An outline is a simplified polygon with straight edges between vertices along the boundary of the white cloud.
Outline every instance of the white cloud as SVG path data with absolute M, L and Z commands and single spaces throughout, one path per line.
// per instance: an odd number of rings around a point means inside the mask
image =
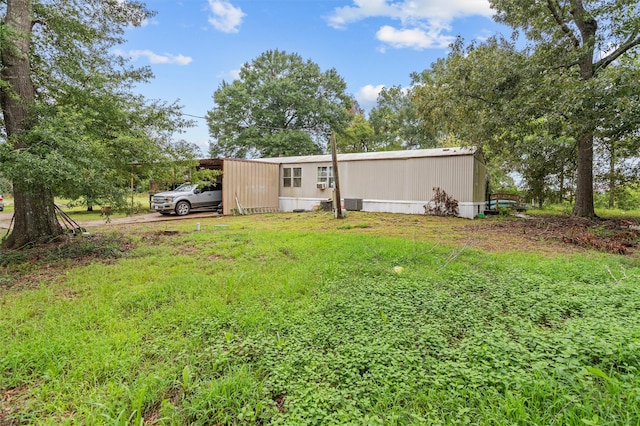
M 411 48 L 415 49 L 438 48 L 445 48 L 455 40 L 455 37 L 443 35 L 441 29 L 436 26 L 425 30 L 419 28 L 407 29 L 397 29 L 390 26 L 383 26 L 376 34 L 377 39 L 395 48 Z
M 149 25 L 159 25 L 159 24 L 158 20 L 154 19 L 149 20 L 149 19 L 146 18 L 142 20 L 140 24 L 140 27 L 145 27 Z
M 421 49 L 446 47 L 455 38 L 446 34 L 450 29 L 451 22 L 455 19 L 470 16 L 483 16 L 490 17 L 492 13 L 488 0 L 398 0 L 352 0 L 354 5 L 336 8 L 328 20 L 329 25 L 340 30 L 349 24 L 370 18 L 387 18 L 400 22 L 400 26 L 395 28 L 389 25 L 382 26 L 377 33 L 377 38 L 392 47 Z
M 227 33 L 237 33 L 242 22 L 246 14 L 241 9 L 234 6 L 229 2 L 225 0 L 209 0 L 209 7 L 214 16 L 210 16 L 208 20 L 211 25 L 218 30 Z
M 343 28 L 347 24 L 374 17 L 386 17 L 399 20 L 404 23 L 413 23 L 424 20 L 436 20 L 444 22 L 449 22 L 456 18 L 477 15 L 490 17 L 492 14 L 488 0 L 404 0 L 400 1 L 386 0 L 353 0 L 355 5 L 336 8 L 333 14 L 328 19 L 330 25 L 336 28 Z
M 371 85 L 366 85 L 358 90 L 358 91 L 355 95 L 356 99 L 362 108 L 366 110 L 369 110 L 377 104 L 377 100 L 378 96 L 381 91 L 385 86 L 383 85 L 379 85 L 375 86 Z
M 187 65 L 192 62 L 192 58 L 181 54 L 177 55 L 168 54 L 166 53 L 161 55 L 157 54 L 150 50 L 129 50 L 128 55 L 134 61 L 142 57 L 146 57 L 151 64 L 168 64 Z M 123 54 L 123 52 L 116 51 L 116 54 Z
M 383 16 L 396 17 L 397 11 L 393 5 L 389 5 L 386 0 L 354 0 L 355 6 L 348 6 L 336 8 L 333 15 L 328 18 L 329 25 L 335 28 L 344 28 L 347 24 L 359 21 L 371 17 L 379 17 Z
M 217 75 L 217 78 L 227 80 L 231 80 L 231 81 L 240 79 L 240 69 L 234 69 Z

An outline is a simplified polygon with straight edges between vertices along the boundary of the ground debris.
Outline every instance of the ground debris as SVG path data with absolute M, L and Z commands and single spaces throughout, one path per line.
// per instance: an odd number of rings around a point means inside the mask
M 487 232 L 499 233 L 503 238 L 524 239 L 530 242 L 552 242 L 615 254 L 628 254 L 637 249 L 640 238 L 640 226 L 636 223 L 627 220 L 613 219 L 591 219 L 562 216 L 534 216 L 526 218 L 478 221 L 482 225 L 474 225 Z
M 18 290 L 38 287 L 43 283 L 52 283 L 59 279 L 64 277 L 64 273 L 71 265 L 76 266 L 88 265 L 93 262 L 112 263 L 127 255 L 135 246 L 131 238 L 123 234 L 113 232 L 108 234 L 95 234 L 90 238 L 67 236 L 59 238 L 49 243 L 22 250 L 0 250 L 0 290 L 7 289 Z
M 628 248 L 632 246 L 627 243 L 622 243 L 618 241 L 606 239 L 601 237 L 599 237 L 592 233 L 584 233 L 584 234 L 571 237 L 569 236 L 563 236 L 561 240 L 565 243 L 594 248 L 598 250 L 614 254 L 626 254 Z

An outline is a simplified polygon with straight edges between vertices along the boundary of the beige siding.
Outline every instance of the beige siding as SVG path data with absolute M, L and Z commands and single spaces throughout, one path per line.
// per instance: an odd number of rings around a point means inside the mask
M 354 198 L 407 201 L 428 201 L 433 197 L 433 187 L 439 187 L 460 201 L 471 201 L 473 190 L 472 184 L 473 174 L 472 156 L 456 156 L 455 157 L 417 158 L 398 160 L 356 161 L 341 164 L 341 181 L 342 185 L 341 194 L 346 198 Z
M 237 203 L 246 209 L 269 209 L 278 210 L 278 195 L 279 165 L 270 163 L 249 161 L 245 160 L 225 159 L 223 165 L 223 214 L 228 215 L 238 208 Z
M 317 168 L 323 166 L 328 167 L 332 166 L 331 162 L 318 162 L 320 163 L 283 164 L 281 165 L 278 185 L 280 189 L 280 195 L 283 197 L 288 197 L 327 198 L 331 198 L 331 190 L 329 189 L 322 190 L 317 188 Z M 302 180 L 301 187 L 283 187 L 283 168 L 302 168 Z
M 474 157 L 474 192 L 473 201 L 479 203 L 486 201 L 486 190 L 487 172 L 487 168 L 481 158 Z
M 484 198 L 486 169 L 480 158 L 476 158 L 473 154 L 448 156 L 380 159 L 345 161 L 339 162 L 339 173 L 342 198 L 361 198 L 367 200 L 428 201 L 434 196 L 433 187 L 439 187 L 460 202 L 482 202 Z M 330 198 L 332 193 L 329 189 L 323 190 L 317 189 L 317 168 L 321 166 L 332 166 L 330 161 L 296 163 L 296 161 L 281 163 L 279 180 L 280 196 L 290 198 Z M 283 168 L 296 168 L 302 168 L 302 187 L 283 187 Z

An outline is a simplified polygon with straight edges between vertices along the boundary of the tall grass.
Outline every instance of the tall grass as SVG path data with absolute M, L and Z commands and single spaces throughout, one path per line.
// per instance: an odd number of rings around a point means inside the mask
M 615 208 L 606 208 L 596 207 L 595 212 L 599 217 L 606 219 L 624 219 L 638 221 L 640 218 L 640 210 L 634 210 Z M 551 204 L 545 205 L 542 209 L 535 207 L 531 207 L 526 213 L 532 215 L 559 216 L 570 216 L 573 209 L 573 205 L 567 202 L 560 204 Z
M 493 254 L 437 243 L 424 232 L 449 223 L 418 220 L 410 223 L 422 237 L 402 238 L 376 233 L 376 222 L 353 218 L 353 229 L 313 214 L 301 220 L 285 215 L 271 215 L 254 222 L 249 218 L 203 220 L 203 231 L 195 233 L 192 221 L 141 228 L 134 237 L 138 248 L 116 261 L 69 268 L 56 278 L 31 289 L 4 288 L 0 294 L 0 388 L 5 400 L 0 422 L 92 424 L 344 424 L 638 424 L 640 420 L 640 267 L 624 258 L 593 253 L 552 258 L 520 253 Z M 178 234 L 159 233 L 170 225 Z

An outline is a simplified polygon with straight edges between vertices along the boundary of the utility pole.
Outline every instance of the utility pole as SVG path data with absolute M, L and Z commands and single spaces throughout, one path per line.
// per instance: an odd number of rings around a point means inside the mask
M 336 205 L 335 212 L 335 217 L 338 219 L 342 219 L 343 217 L 341 206 L 340 188 L 339 181 L 338 164 L 337 159 L 336 140 L 335 135 L 333 132 L 331 135 L 331 145 L 332 159 L 334 178 L 334 197 Z

